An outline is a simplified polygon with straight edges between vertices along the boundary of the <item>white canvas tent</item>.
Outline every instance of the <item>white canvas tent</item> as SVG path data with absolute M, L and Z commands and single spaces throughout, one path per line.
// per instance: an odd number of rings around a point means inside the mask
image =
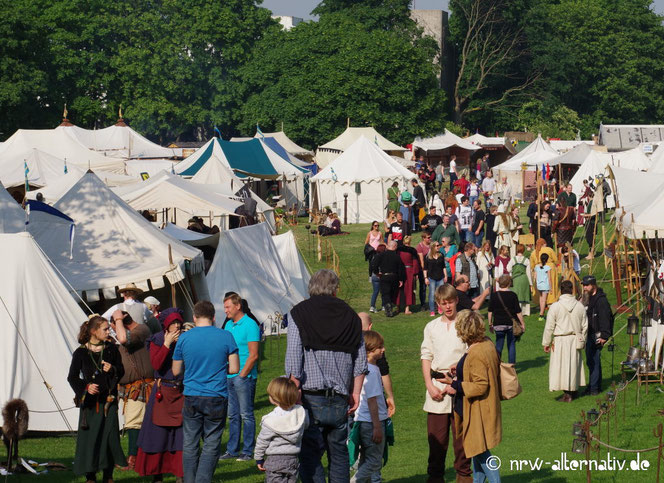
M 290 230 L 282 234 L 277 235 L 272 238 L 285 269 L 288 273 L 292 283 L 298 289 L 301 294 L 308 295 L 308 286 L 311 276 L 298 249 L 293 232 Z
M 166 159 L 150 159 L 148 160 L 139 159 L 135 160 L 129 160 L 125 162 L 126 174 L 137 179 L 142 179 L 142 175 L 146 172 L 150 178 L 151 177 L 164 170 L 169 172 L 173 172 L 175 167 L 178 163 L 178 161 Z
M 62 125 L 57 128 L 63 130 L 69 135 L 88 148 L 109 157 L 123 159 L 169 158 L 178 156 L 182 157 L 182 150 L 163 147 L 147 139 L 127 125 L 121 120 L 115 125 L 101 129 L 89 130 L 73 125 Z
M 326 167 L 343 152 L 356 142 L 360 138 L 364 138 L 375 144 L 382 150 L 391 155 L 401 155 L 407 149 L 397 145 L 385 138 L 372 127 L 347 127 L 347 129 L 336 138 L 318 147 L 316 153 L 316 162 L 320 168 Z
M 65 161 L 37 148 L 33 148 L 26 151 L 18 153 L 10 153 L 7 155 L 0 155 L 0 180 L 6 188 L 20 186 L 25 185 L 25 164 L 29 170 L 27 178 L 28 182 L 31 187 L 43 187 L 60 178 L 64 175 Z M 77 173 L 82 176 L 84 172 L 84 170 L 71 165 L 67 167 L 68 172 Z
M 66 128 L 58 128 L 54 129 L 36 130 L 18 129 L 0 148 L 0 158 L 8 156 L 15 156 L 34 148 L 38 149 L 60 159 L 67 161 L 68 166 L 76 166 L 82 169 L 104 170 L 119 173 L 124 173 L 124 163 L 122 159 L 105 156 L 104 154 L 91 150 L 64 130 Z
M 470 151 L 476 151 L 482 148 L 472 143 L 469 139 L 464 139 L 446 129 L 443 133 L 429 138 L 416 138 L 413 142 L 413 147 L 425 151 L 433 151 L 444 150 L 452 147 L 456 147 Z
M 497 169 L 503 176 L 505 171 L 514 171 L 521 172 L 523 163 L 527 164 L 527 169 L 534 170 L 539 167 L 550 162 L 559 156 L 559 153 L 553 148 L 539 135 L 534 141 L 517 154 L 505 162 L 493 167 L 494 173 Z
M 197 232 L 180 227 L 169 222 L 166 223 L 156 223 L 155 225 L 170 236 L 187 244 L 194 247 L 207 246 L 217 247 L 219 238 L 219 232 L 212 235 Z
M 162 170 L 157 176 L 136 184 L 114 190 L 118 195 L 133 208 L 138 211 L 149 210 L 163 211 L 163 221 L 166 221 L 166 212 L 167 208 L 170 220 L 177 225 L 186 228 L 190 217 L 197 216 L 211 218 L 210 224 L 218 225 L 220 229 L 227 229 L 229 225 L 229 216 L 235 216 L 235 210 L 243 204 L 236 200 L 209 191 L 203 185 L 186 180 Z
M 0 250 L 9 256 L 2 257 L 0 285 L 0 322 L 2 329 L 2 352 L 4 362 L 0 371 L 0 404 L 4 405 L 9 399 L 18 398 L 25 400 L 30 410 L 29 431 L 65 431 L 77 427 L 79 410 L 72 405 L 73 393 L 66 379 L 73 351 L 78 347 L 77 336 L 79 327 L 86 317 L 32 237 L 27 233 L 12 234 L 0 234 Z M 64 410 L 60 414 L 57 406 Z
M 49 230 L 33 230 L 34 237 L 75 291 L 84 292 L 89 302 L 100 300 L 99 289 L 106 299 L 115 299 L 117 288 L 133 283 L 143 290 L 158 289 L 165 286 L 164 276 L 173 285 L 185 279 L 187 266 L 200 298 L 207 297 L 207 289 L 202 278 L 204 266 L 202 252 L 170 237 L 155 227 L 114 193 L 93 172 L 87 172 L 53 207 L 72 217 L 76 225 L 76 236 L 71 259 L 69 240 Z
M 278 132 L 263 133 L 262 137 L 260 133 L 255 134 L 254 138 L 270 137 L 274 138 L 286 151 L 294 156 L 305 159 L 309 159 L 313 158 L 314 154 L 313 152 L 298 145 L 287 136 L 284 131 L 276 131 Z
M 267 334 L 277 332 L 278 328 L 271 323 L 277 314 L 285 315 L 295 305 L 306 297 L 293 282 L 282 262 L 267 226 L 262 223 L 255 225 L 221 232 L 217 251 L 213 262 L 207 275 L 207 280 L 211 298 L 218 312 L 223 314 L 223 299 L 226 292 L 233 291 L 248 301 L 249 306 L 259 322 L 263 323 Z M 223 317 L 216 317 L 219 326 L 223 321 Z
M 645 172 L 612 166 L 610 169 L 613 176 L 613 184 L 615 187 L 617 201 L 620 207 L 629 208 L 640 203 L 646 198 L 653 198 L 653 193 L 660 190 L 664 189 L 664 174 Z
M 366 223 L 376 220 L 383 220 L 387 203 L 386 192 L 393 182 L 400 184 L 400 190 L 406 189 L 409 181 L 417 176 L 395 161 L 368 138 L 360 137 L 333 162 L 310 179 L 313 187 L 310 199 L 310 208 L 316 203 L 320 209 L 327 206 L 338 213 L 343 221 L 344 194 L 348 194 L 348 223 Z M 360 193 L 356 192 L 359 186 Z
M 206 184 L 216 184 L 230 182 L 234 182 L 241 186 L 243 183 L 233 172 L 230 164 L 220 144 L 214 141 L 217 138 L 212 138 L 204 145 L 178 164 L 175 168 L 176 174 L 191 178 L 194 182 Z M 193 169 L 197 164 L 201 164 L 194 174 L 189 176 L 183 174 Z
M 76 168 L 50 181 L 45 187 L 27 192 L 25 195 L 27 199 L 36 199 L 37 194 L 41 193 L 45 202 L 51 205 L 55 204 L 58 200 L 74 186 L 86 173 L 82 170 Z M 140 181 L 136 178 L 117 173 L 98 170 L 94 172 L 108 187 L 128 186 L 136 184 Z
M 0 233 L 17 233 L 25 230 L 25 226 L 26 216 L 24 211 L 21 206 L 17 203 L 2 185 L 0 183 Z
M 282 191 L 284 200 L 287 208 L 296 206 L 299 214 L 304 210 L 304 202 L 305 198 L 304 185 L 304 181 L 309 172 L 292 164 L 284 159 L 263 141 L 260 142 L 265 152 L 276 171 L 282 175 L 283 190 Z

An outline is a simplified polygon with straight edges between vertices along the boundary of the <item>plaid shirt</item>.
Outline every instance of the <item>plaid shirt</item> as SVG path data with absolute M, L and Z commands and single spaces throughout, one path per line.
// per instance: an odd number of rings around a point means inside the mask
M 340 394 L 347 396 L 352 390 L 354 377 L 368 373 L 367 356 L 363 339 L 354 354 L 336 351 L 307 349 L 303 347 L 297 325 L 293 322 L 288 327 L 285 369 L 287 374 L 296 378 L 300 381 L 302 390 L 321 390 L 330 388 Z M 289 320 L 293 319 L 292 314 L 289 314 Z

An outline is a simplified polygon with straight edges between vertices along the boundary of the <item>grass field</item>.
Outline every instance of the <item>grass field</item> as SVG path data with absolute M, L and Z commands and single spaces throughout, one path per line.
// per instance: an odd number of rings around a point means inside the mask
M 586 479 L 585 470 L 554 470 L 556 459 L 578 460 L 584 456 L 572 453 L 572 424 L 580 419 L 581 411 L 598 407 L 597 397 L 582 397 L 569 404 L 556 402 L 558 394 L 548 392 L 548 355 L 543 352 L 541 345 L 543 323 L 539 323 L 535 314 L 526 320 L 528 330 L 517 345 L 517 369 L 524 392 L 515 399 L 503 402 L 503 442 L 492 452 L 502 460 L 501 475 L 505 482 L 580 482 Z M 426 463 L 428 451 L 425 414 L 422 410 L 425 392 L 420 370 L 419 351 L 423 328 L 431 319 L 425 311 L 410 316 L 402 315 L 387 320 L 382 313 L 374 315 L 374 328 L 384 336 L 394 385 L 397 410 L 394 419 L 396 443 L 390 450 L 390 461 L 383 471 L 384 481 L 404 483 L 423 482 L 426 478 Z M 617 427 L 612 417 L 610 440 L 612 446 L 629 449 L 650 448 L 658 444 L 652 429 L 664 419 L 658 413 L 662 394 L 651 384 L 648 396 L 641 390 L 641 405 L 636 404 L 636 382 L 626 387 L 624 405 L 621 398 L 618 406 Z M 329 238 L 339 256 L 342 275 L 340 296 L 358 311 L 368 311 L 371 290 L 362 248 L 369 224 L 344 226 L 351 234 Z M 57 461 L 71 467 L 75 442 L 73 436 L 37 437 L 21 442 L 21 455 L 40 462 Z M 257 420 L 271 409 L 264 390 L 271 378 L 283 374 L 283 360 L 285 352 L 285 336 L 270 338 L 265 344 L 257 390 L 256 411 Z M 592 473 L 592 481 L 614 481 L 655 482 L 657 469 L 657 451 L 640 455 L 640 460 L 648 460 L 648 470 L 597 471 Z M 253 464 L 223 461 L 219 463 L 215 477 L 217 481 L 258 482 L 264 480 Z M 301 252 L 313 270 L 325 267 L 325 260 L 317 263 L 313 241 L 304 224 L 293 227 Z M 620 361 L 624 360 L 630 340 L 623 330 L 616 340 L 613 380 L 620 381 Z M 11 476 L 9 481 L 83 481 L 68 471 L 40 476 Z M 610 384 L 612 375 L 612 354 L 604 349 L 602 359 L 605 393 Z M 610 458 L 629 464 L 638 455 L 610 450 Z M 133 473 L 116 471 L 115 479 L 119 481 L 147 481 Z M 594 272 L 600 281 L 604 278 L 604 266 L 599 258 Z M 626 314 L 616 317 L 615 328 L 617 332 L 626 322 Z M 611 302 L 615 301 L 615 293 L 607 283 L 603 285 Z M 606 441 L 607 425 L 602 423 L 600 440 Z M 446 480 L 454 482 L 454 470 L 448 470 Z M 453 457 L 451 447 L 447 462 L 450 468 Z M 602 448 L 600 458 L 607 459 L 607 452 Z M 587 249 L 582 246 L 579 250 L 583 258 Z M 532 470 L 529 463 L 542 466 Z M 597 451 L 592 451 L 591 457 L 597 458 Z M 520 469 L 518 460 L 525 460 Z

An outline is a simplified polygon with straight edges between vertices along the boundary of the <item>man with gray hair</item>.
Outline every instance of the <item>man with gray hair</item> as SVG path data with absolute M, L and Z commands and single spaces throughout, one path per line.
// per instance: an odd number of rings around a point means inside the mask
M 291 380 L 300 388 L 302 403 L 309 416 L 310 426 L 305 430 L 300 457 L 300 477 L 303 483 L 325 483 L 325 472 L 320 459 L 326 449 L 329 465 L 329 482 L 334 483 L 348 483 L 350 479 L 349 455 L 346 444 L 348 435 L 347 415 L 357 408 L 364 378 L 368 370 L 366 353 L 362 335 L 362 323 L 357 314 L 343 301 L 336 296 L 339 288 L 339 279 L 335 272 L 323 268 L 312 276 L 308 286 L 310 298 L 293 307 L 288 318 L 293 322 L 288 328 L 285 368 Z

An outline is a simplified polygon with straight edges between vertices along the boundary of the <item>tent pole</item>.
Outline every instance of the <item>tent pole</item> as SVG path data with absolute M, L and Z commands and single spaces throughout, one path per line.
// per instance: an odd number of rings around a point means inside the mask
M 172 282 L 171 285 L 171 297 L 172 307 L 176 307 L 176 295 L 175 286 Z M 172 246 L 169 243 L 168 248 L 168 256 L 171 267 L 173 266 Z

